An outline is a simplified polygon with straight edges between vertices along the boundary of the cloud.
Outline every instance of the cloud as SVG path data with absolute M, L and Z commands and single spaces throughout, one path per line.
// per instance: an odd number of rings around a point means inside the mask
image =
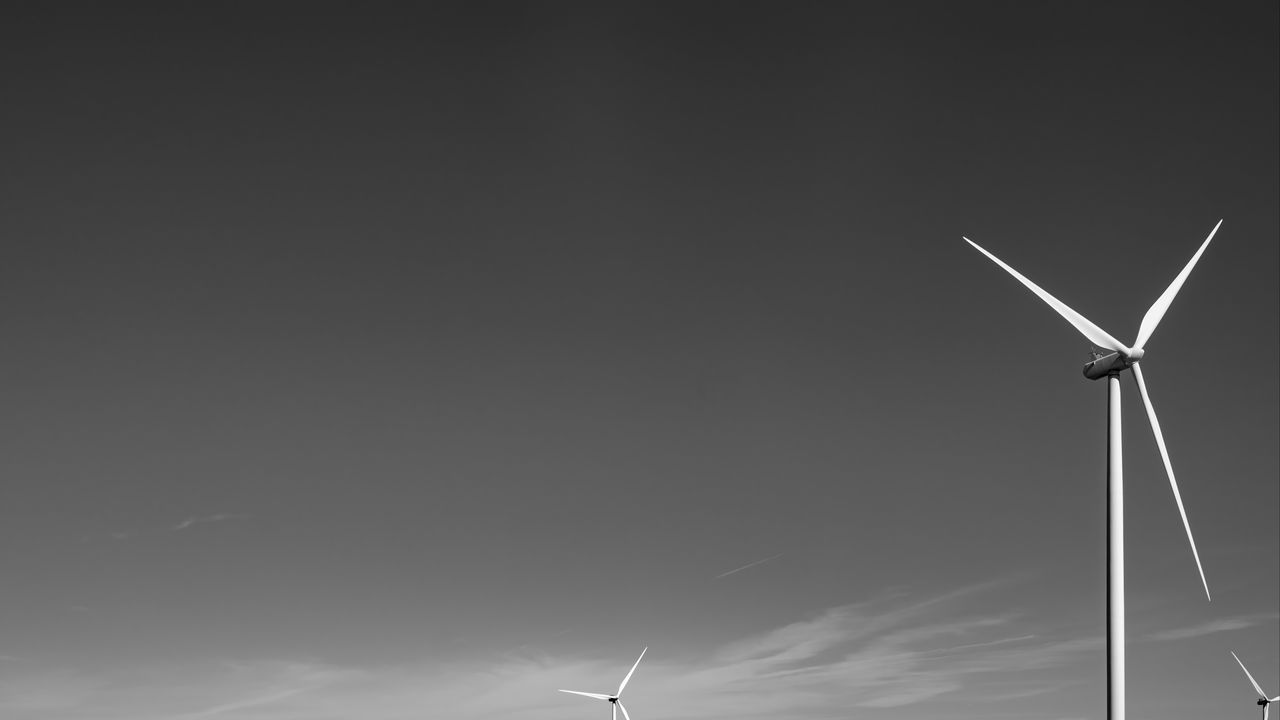
M 715 576 L 712 580 L 717 580 L 737 573 L 782 557 L 781 553 L 755 561 L 720 574 Z
M 189 517 L 181 522 L 171 527 L 170 529 L 176 531 L 185 529 L 195 524 L 220 522 L 225 520 L 248 519 L 248 515 L 222 513 L 209 516 L 201 517 Z
M 361 675 L 356 671 L 339 669 L 321 665 L 298 663 L 284 663 L 272 668 L 265 669 L 257 666 L 238 666 L 239 670 L 246 671 L 253 676 L 267 679 L 263 688 L 247 693 L 246 697 L 230 700 L 198 711 L 180 715 L 177 720 L 197 720 L 203 718 L 252 716 L 256 712 L 270 712 L 273 706 L 279 708 L 283 702 L 303 695 L 320 691 L 334 684 Z
M 20 719 L 27 717 L 55 717 L 54 712 L 61 713 L 75 710 L 90 704 L 106 683 L 103 679 L 70 670 L 39 671 L 27 668 L 20 668 L 14 671 L 6 672 L 0 677 L 0 717 Z
M 116 531 L 108 534 L 113 540 L 123 540 L 134 537 L 159 533 L 182 531 L 194 525 L 206 523 L 213 523 L 231 520 L 240 520 L 249 519 L 250 515 L 242 514 L 221 513 L 207 516 L 190 516 L 175 524 L 164 528 L 140 531 Z
M 1238 616 L 1214 620 L 1192 626 L 1155 632 L 1145 638 L 1151 641 L 1167 641 L 1182 640 L 1217 633 L 1246 629 L 1257 625 L 1263 622 L 1277 619 L 1280 615 L 1273 613 Z
M 1101 653 L 1102 637 L 1059 637 L 1029 630 L 1014 613 L 970 612 L 963 607 L 983 588 L 975 587 L 909 604 L 900 596 L 867 603 L 841 605 L 688 655 L 654 645 L 627 688 L 628 707 L 636 717 L 695 720 L 731 717 L 782 720 L 819 720 L 856 715 L 856 709 L 917 707 L 928 717 L 944 717 L 938 710 L 969 707 L 968 717 L 993 716 L 983 711 L 1009 699 L 1048 694 L 1064 685 L 1057 673 L 1063 665 L 1082 662 Z M 568 717 L 591 717 L 593 700 L 556 693 L 557 688 L 608 692 L 616 686 L 635 655 L 620 650 L 603 658 L 593 655 L 507 655 L 490 661 L 438 659 L 384 666 L 350 667 L 316 661 L 262 661 L 183 668 L 170 665 L 92 677 L 54 673 L 43 683 L 26 671 L 0 684 L 0 716 L 13 720 L 44 720 L 34 708 L 55 708 L 61 720 L 342 720 L 419 720 L 424 717 L 447 717 L 456 720 L 564 720 Z

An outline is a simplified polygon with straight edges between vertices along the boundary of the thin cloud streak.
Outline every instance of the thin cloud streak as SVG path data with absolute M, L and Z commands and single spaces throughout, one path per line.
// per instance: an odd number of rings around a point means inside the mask
M 201 718 L 226 717 L 244 717 L 249 710 L 266 708 L 307 693 L 313 693 L 351 676 L 352 672 L 322 666 L 294 663 L 286 663 L 282 669 L 278 669 L 276 678 L 265 672 L 272 681 L 270 686 L 247 698 L 233 700 L 199 711 L 178 716 L 177 720 L 197 720 Z M 239 668 L 255 675 L 260 672 L 258 668 Z
M 223 716 L 233 712 L 271 704 L 300 694 L 316 688 L 310 687 L 298 687 L 281 690 L 265 696 L 246 700 L 236 701 L 179 717 L 192 719 Z
M 713 580 L 717 580 L 743 571 L 771 561 L 779 558 L 784 555 L 781 553 L 762 559 L 758 560 L 720 574 L 714 577 Z
M 231 520 L 246 520 L 252 516 L 246 514 L 224 513 L 219 513 L 214 515 L 204 516 L 190 516 L 175 524 L 164 528 L 140 531 L 116 531 L 108 534 L 112 539 L 117 541 L 139 536 L 181 531 L 198 524 L 216 523 Z
M 1272 614 L 1248 615 L 1212 620 L 1198 625 L 1156 632 L 1149 635 L 1144 639 L 1152 641 L 1171 641 L 1188 639 L 1223 632 L 1241 630 L 1256 626 L 1265 621 L 1275 621 L 1280 615 Z
M 248 519 L 249 515 L 221 513 L 205 517 L 190 517 L 177 524 L 169 529 L 175 531 L 182 530 L 197 524 L 221 522 L 227 520 L 231 520 Z
M 1007 644 L 1027 640 L 1035 639 L 1037 636 L 1033 634 L 1027 634 L 1014 637 L 1005 638 L 984 642 L 972 643 L 931 651 L 930 654 L 941 655 L 963 650 Z

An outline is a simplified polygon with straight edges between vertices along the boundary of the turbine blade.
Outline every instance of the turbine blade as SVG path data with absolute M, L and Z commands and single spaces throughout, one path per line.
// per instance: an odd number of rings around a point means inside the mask
M 1147 312 L 1141 323 L 1137 338 L 1134 342 L 1134 348 L 1143 348 L 1161 320 L 1187 278 L 1221 225 L 1221 218 L 1189 262 Z
M 1258 692 L 1259 696 L 1265 699 L 1266 695 L 1262 690 L 1259 685 L 1235 653 L 1232 650 L 1232 655 L 1245 673 L 1255 690 Z
M 1050 306 L 1095 345 L 1128 355 L 1130 349 L 1090 321 L 1060 301 L 1005 263 L 966 237 L 966 241 L 1012 275 Z
M 612 703 L 612 716 L 613 720 L 617 720 L 617 705 L 616 703 Z
M 1263 720 L 1269 720 L 1269 703 L 1266 705 L 1264 705 L 1264 716 Z
M 1134 363 L 1131 367 L 1139 389 L 1167 474 L 1170 484 L 1205 591 L 1207 598 L 1211 600 L 1211 596 L 1188 521 L 1159 423 L 1149 396 L 1140 367 L 1140 363 Z
M 630 720 L 629 715 L 624 706 L 623 707 L 619 701 L 616 706 L 621 709 L 624 716 L 625 720 Z
M 615 696 L 620 696 L 621 694 L 644 655 L 647 650 L 647 646 L 642 652 L 640 656 L 621 683 Z
M 610 699 L 610 696 L 605 694 L 593 693 L 560 689 L 560 692 L 573 694 L 604 700 Z

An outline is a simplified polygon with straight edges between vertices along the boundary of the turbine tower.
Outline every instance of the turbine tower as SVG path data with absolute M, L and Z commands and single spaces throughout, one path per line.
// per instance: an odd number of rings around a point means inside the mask
M 613 720 L 617 720 L 617 712 L 621 708 L 625 720 L 630 720 L 630 717 L 625 708 L 620 701 L 620 695 L 638 666 L 648 648 L 646 646 L 640 656 L 622 681 L 617 691 L 613 695 L 606 694 L 585 692 L 561 689 L 560 692 L 574 694 L 607 701 L 612 705 Z
M 1190 261 L 1144 315 L 1132 348 L 1125 345 L 966 237 L 966 241 L 1010 274 L 1044 301 L 1096 346 L 1113 352 L 1096 358 L 1084 366 L 1084 377 L 1093 380 L 1106 378 L 1108 387 L 1108 570 L 1107 579 L 1108 719 L 1125 720 L 1125 656 L 1124 527 L 1120 375 L 1123 371 L 1131 369 L 1145 408 L 1207 597 L 1209 591 L 1157 417 L 1150 399 L 1139 363 L 1144 358 L 1144 347 L 1221 224 L 1220 219 Z
M 1280 702 L 1280 695 L 1272 698 L 1267 698 L 1266 694 L 1233 651 L 1231 653 L 1246 675 L 1259 696 L 1257 704 L 1264 709 L 1263 720 L 1269 720 L 1269 705 L 1272 703 Z

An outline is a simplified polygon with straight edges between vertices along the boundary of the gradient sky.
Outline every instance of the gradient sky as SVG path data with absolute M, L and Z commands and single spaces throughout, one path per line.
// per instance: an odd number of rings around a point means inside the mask
M 1275 1 L 1222 4 L 845 4 L 328 4 L 170 3 L 130 8 L 42 3 L 9 10 L 0 26 L 3 401 L 0 405 L 0 714 L 9 720 L 605 719 L 606 706 L 555 690 L 611 691 L 645 645 L 651 649 L 626 692 L 633 719 L 1101 720 L 1104 716 L 1105 386 L 1080 377 L 1090 345 L 1035 297 L 961 240 L 966 234 L 1124 341 L 1218 220 L 1226 221 L 1151 341 L 1144 366 L 1215 600 L 1206 602 L 1134 385 L 1125 379 L 1130 718 L 1255 717 L 1254 694 L 1228 653 L 1235 649 L 1267 690 L 1280 693 L 1279 466 L 1280 22 Z

